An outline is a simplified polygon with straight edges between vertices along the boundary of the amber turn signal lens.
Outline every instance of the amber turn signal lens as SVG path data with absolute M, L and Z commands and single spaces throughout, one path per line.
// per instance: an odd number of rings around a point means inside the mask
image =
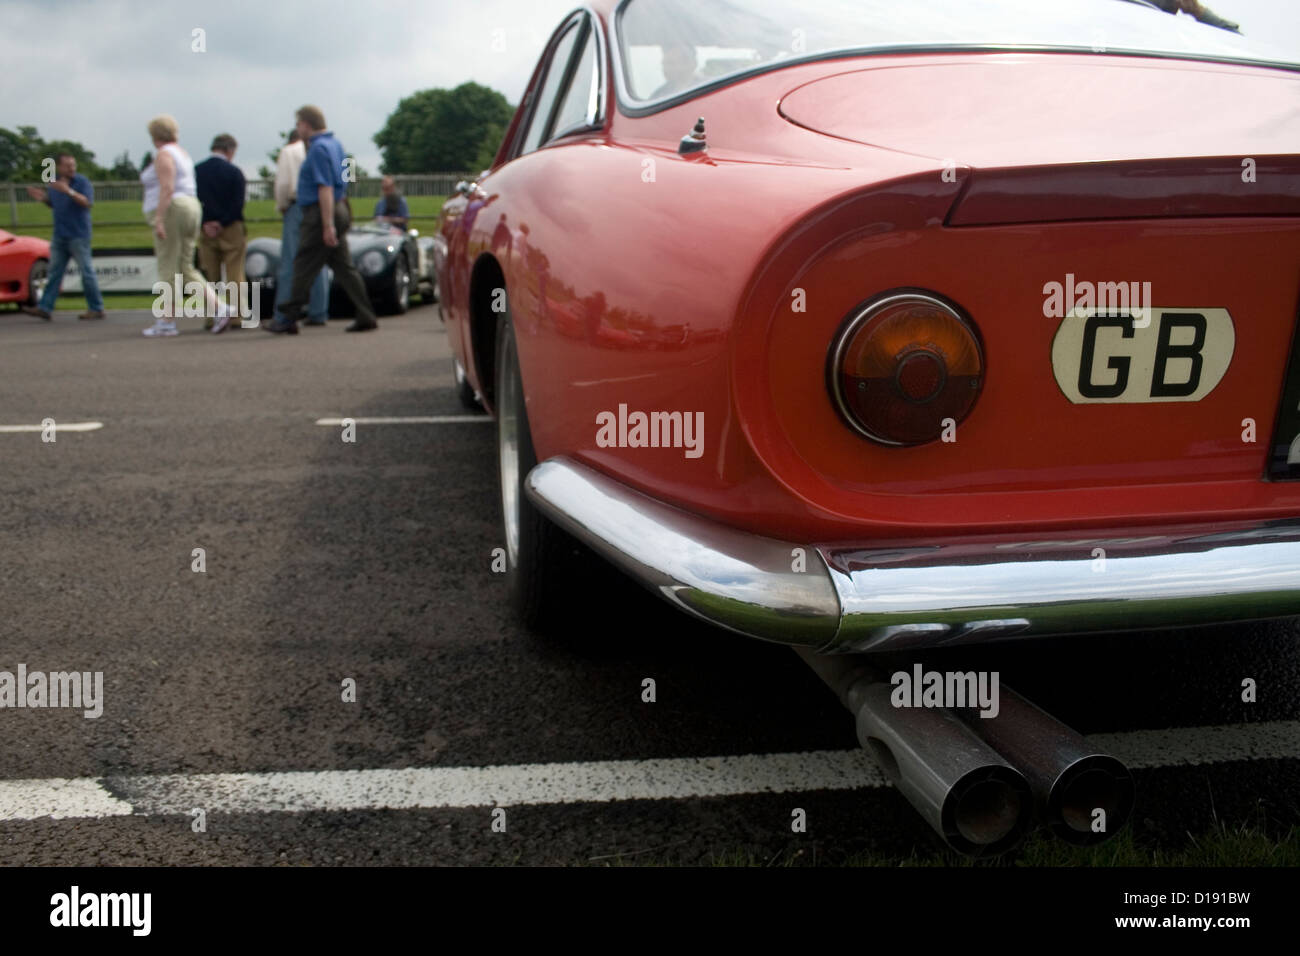
M 974 330 L 955 308 L 935 296 L 911 291 L 888 294 L 871 301 L 848 321 L 832 345 L 829 386 L 838 409 L 849 425 L 867 438 L 889 445 L 917 445 L 940 438 L 948 419 L 959 423 L 973 408 L 982 383 L 983 357 Z

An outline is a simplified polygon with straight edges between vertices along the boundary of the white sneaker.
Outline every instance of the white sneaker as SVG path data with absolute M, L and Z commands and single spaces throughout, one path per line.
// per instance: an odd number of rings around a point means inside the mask
M 162 319 L 156 319 L 155 323 L 143 330 L 143 336 L 150 337 L 175 336 L 179 333 L 174 321 L 170 321 Z
M 211 330 L 213 334 L 219 334 L 225 331 L 230 322 L 231 316 L 225 309 L 218 309 L 213 321 L 213 325 Z

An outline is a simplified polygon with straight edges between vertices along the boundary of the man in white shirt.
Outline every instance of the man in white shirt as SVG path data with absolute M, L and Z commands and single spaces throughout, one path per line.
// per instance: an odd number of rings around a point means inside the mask
M 274 188 L 276 207 L 283 217 L 281 250 L 276 288 L 276 321 L 285 319 L 280 308 L 291 293 L 293 269 L 303 212 L 296 202 L 298 176 L 307 152 L 296 129 L 290 133 L 289 141 L 279 152 Z M 320 271 L 310 289 L 307 325 L 325 325 L 328 320 L 329 287 L 325 270 Z

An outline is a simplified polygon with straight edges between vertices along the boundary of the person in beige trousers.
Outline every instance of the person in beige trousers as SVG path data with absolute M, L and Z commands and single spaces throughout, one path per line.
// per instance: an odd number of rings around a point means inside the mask
M 173 286 L 178 283 L 182 288 L 194 281 L 203 289 L 206 309 L 215 317 L 213 332 L 225 331 L 231 313 L 219 299 L 195 266 L 194 256 L 200 228 L 201 208 L 198 202 L 193 160 L 177 143 L 178 127 L 174 117 L 163 114 L 150 120 L 148 130 L 156 150 L 154 161 L 140 174 L 144 191 L 143 212 L 154 234 L 154 245 L 159 281 Z M 184 301 L 173 298 L 169 307 L 155 308 L 156 322 L 143 331 L 146 337 L 165 337 L 179 334 L 174 320 Z
M 237 284 L 239 290 L 244 290 L 247 235 L 243 214 L 246 192 L 246 181 L 242 172 L 233 162 L 238 145 L 233 136 L 224 132 L 213 139 L 209 158 L 195 165 L 195 177 L 202 218 L 201 233 L 198 242 L 199 268 L 211 282 L 224 281 L 232 298 L 226 304 L 231 311 L 240 309 L 239 292 L 228 284 Z

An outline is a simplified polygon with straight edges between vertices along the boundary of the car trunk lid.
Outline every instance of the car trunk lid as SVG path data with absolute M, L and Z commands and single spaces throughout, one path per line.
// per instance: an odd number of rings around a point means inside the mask
M 948 225 L 982 225 L 1086 219 L 1300 214 L 1300 77 L 1284 70 L 1103 55 L 983 54 L 941 59 L 926 57 L 900 65 L 847 72 L 809 82 L 784 96 L 778 109 L 789 122 L 837 138 L 935 159 L 959 174 L 965 186 L 949 215 Z

